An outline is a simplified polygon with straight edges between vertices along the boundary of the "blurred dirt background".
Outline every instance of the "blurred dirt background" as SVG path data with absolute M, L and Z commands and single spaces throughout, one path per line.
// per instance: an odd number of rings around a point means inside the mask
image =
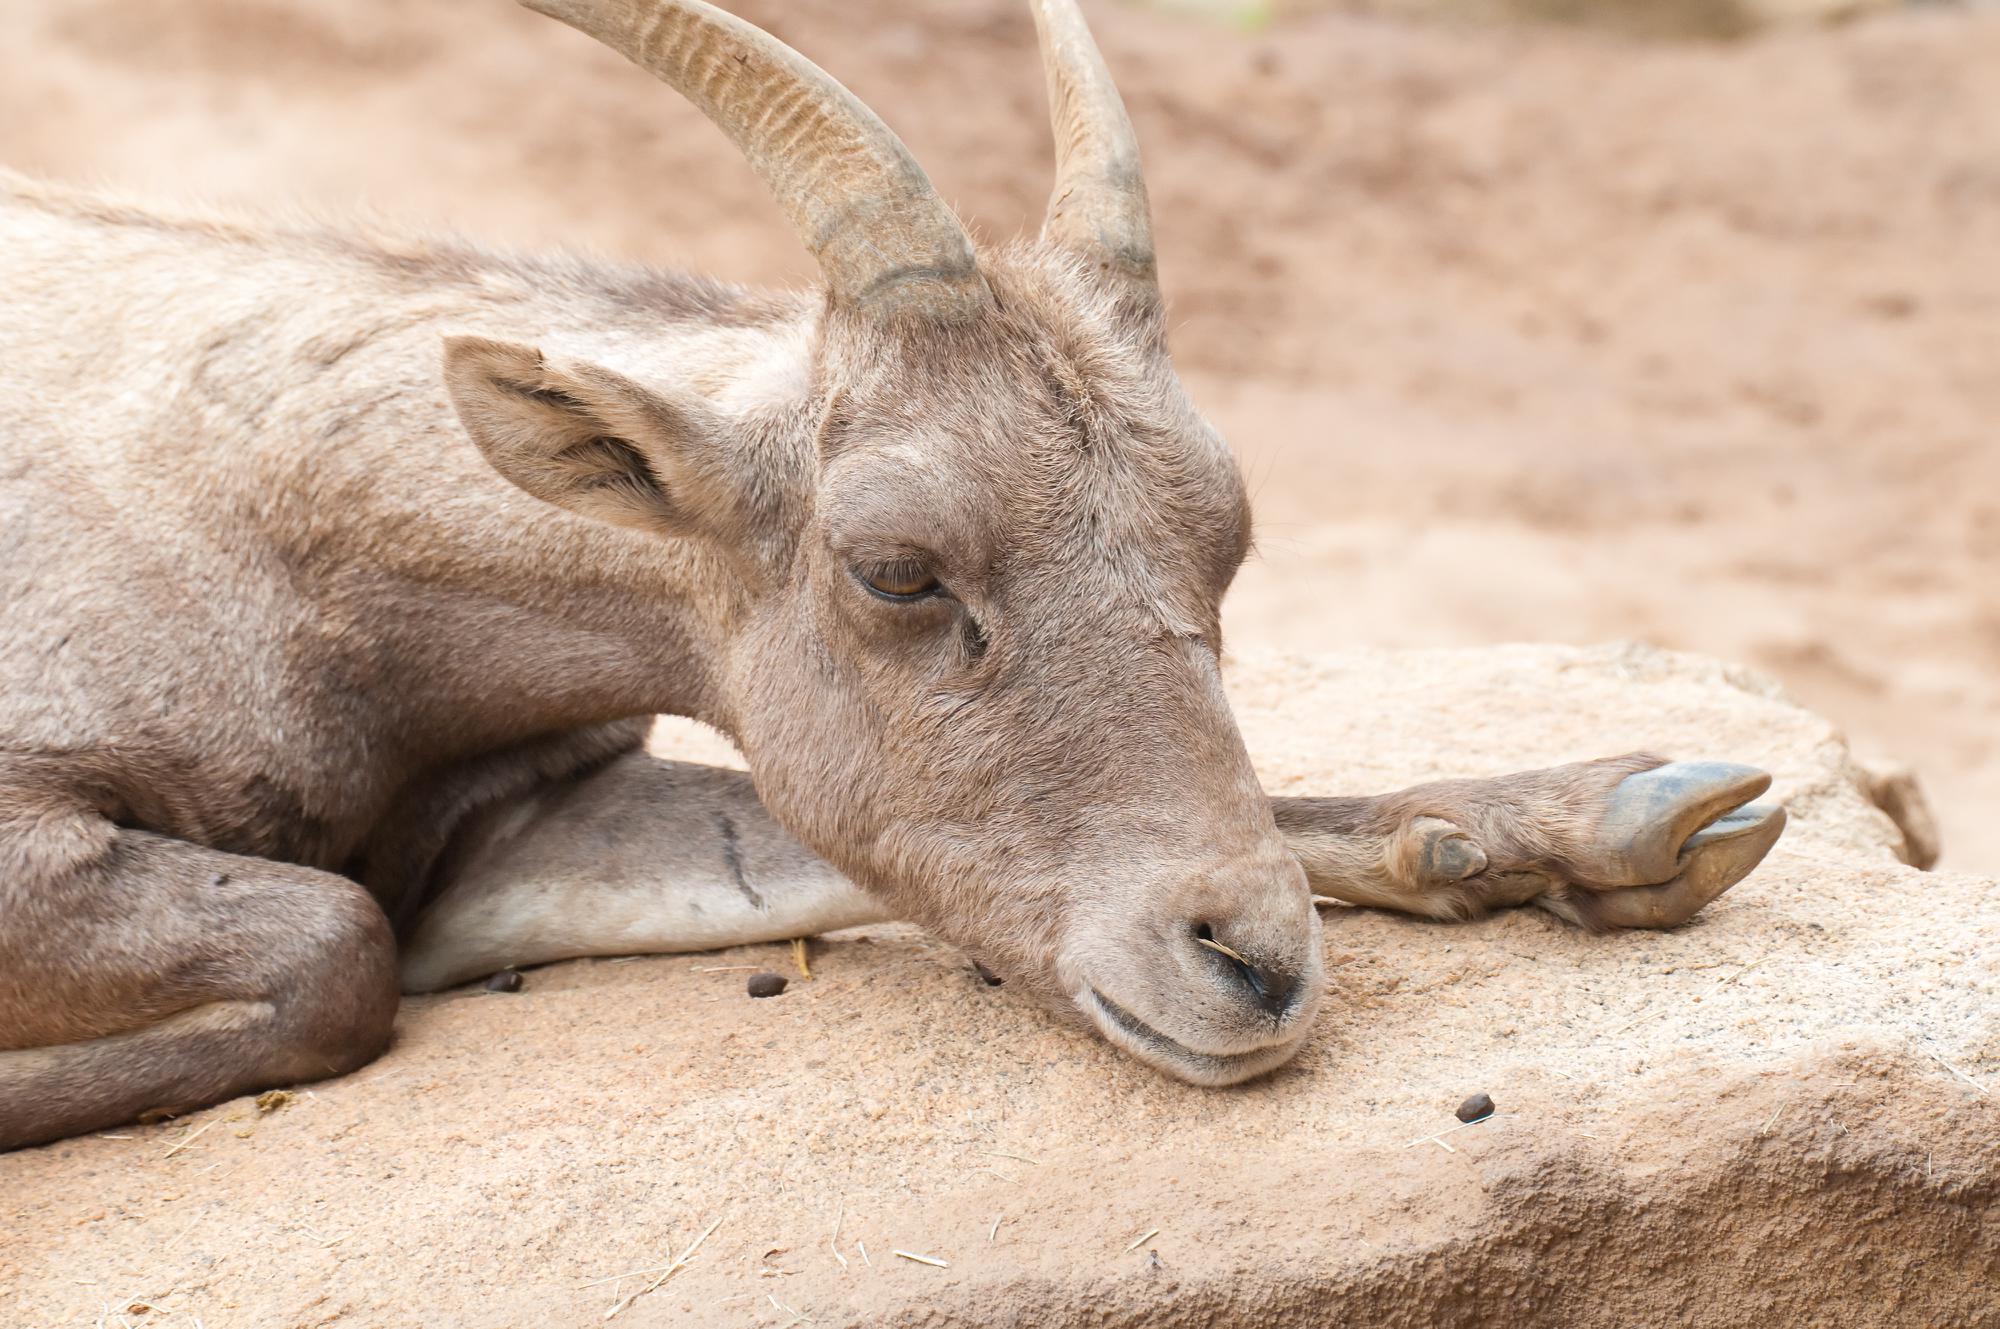
M 1235 643 L 1294 648 L 1636 638 L 1754 663 L 1852 732 L 1860 749 L 1915 765 L 1943 814 L 1946 865 L 1992 872 L 2000 860 L 2000 77 L 2000 11 L 1853 0 L 1382 0 L 1345 7 L 1290 3 L 1088 6 L 1145 144 L 1178 358 L 1198 397 L 1236 442 L 1259 498 L 1262 549 L 1230 603 Z M 0 165 L 152 195 L 406 217 L 507 246 L 568 245 L 764 283 L 808 278 L 806 258 L 726 141 L 669 92 L 577 35 L 498 0 L 8 0 L 0 42 Z M 1038 66 L 1026 9 L 1012 0 L 736 0 L 735 7 L 832 69 L 899 130 L 966 216 L 997 237 L 1037 224 L 1051 169 Z

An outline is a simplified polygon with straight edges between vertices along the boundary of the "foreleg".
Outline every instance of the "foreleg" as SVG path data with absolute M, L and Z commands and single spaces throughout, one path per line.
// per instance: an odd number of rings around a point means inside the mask
M 419 919 L 403 950 L 400 977 L 405 991 L 428 991 L 508 967 L 584 956 L 696 951 L 811 935 L 886 918 L 882 907 L 797 842 L 770 817 L 745 774 L 630 753 L 580 778 L 547 785 L 483 811 L 461 832 L 441 868 L 444 889 Z
M 1501 907 L 1531 903 L 1589 929 L 1675 927 L 1749 873 L 1778 839 L 1786 820 L 1782 807 L 1750 804 L 1769 787 L 1769 776 L 1753 768 L 1718 762 L 1677 762 L 1638 754 L 1492 778 L 1440 781 L 1373 798 L 1274 798 L 1275 820 L 1305 867 L 1314 892 L 1336 899 L 1441 918 L 1468 918 Z
M 387 1043 L 397 1003 L 393 937 L 380 909 L 357 884 L 331 874 L 225 853 L 112 824 L 86 810 L 36 806 L 0 792 L 0 1149 L 38 1143 L 125 1122 L 149 1111 L 187 1110 L 245 1092 L 343 1073 L 371 1060 Z

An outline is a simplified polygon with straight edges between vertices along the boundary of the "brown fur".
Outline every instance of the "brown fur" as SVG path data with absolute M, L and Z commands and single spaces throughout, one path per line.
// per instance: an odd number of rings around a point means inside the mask
M 508 963 L 640 945 L 718 944 L 715 933 L 605 923 L 586 895 L 521 933 L 520 913 L 560 863 L 598 874 L 625 905 L 724 858 L 739 940 L 880 908 L 922 922 L 1164 1069 L 1210 1083 L 1256 1074 L 1295 1050 L 1320 1002 L 1320 942 L 1307 887 L 1439 915 L 1623 884 L 1583 862 L 1598 810 L 1635 761 L 1273 811 L 1259 787 L 1221 691 L 1219 603 L 1251 540 L 1245 490 L 1227 448 L 1187 400 L 1167 358 L 1160 307 L 1053 242 L 978 254 L 991 305 L 976 319 L 858 314 L 816 292 L 777 296 L 563 258 L 520 259 L 384 233 L 160 213 L 0 177 L 0 682 L 0 1147 L 359 1065 L 384 1044 L 395 1007 L 393 919 L 418 949 L 442 945 L 443 898 L 509 937 Z M 739 742 L 757 788 L 628 756 L 656 712 L 698 717 Z M 950 594 L 910 605 L 880 602 L 856 578 L 873 563 L 918 557 Z M 1441 879 L 1424 857 L 1442 819 L 1491 860 L 1484 877 Z M 744 874 L 778 870 L 820 893 L 789 906 Z M 451 981 L 464 957 L 405 983 Z

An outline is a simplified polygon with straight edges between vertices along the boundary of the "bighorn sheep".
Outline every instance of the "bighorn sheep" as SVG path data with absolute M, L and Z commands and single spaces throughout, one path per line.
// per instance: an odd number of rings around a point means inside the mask
M 367 233 L 174 216 L 3 177 L 0 192 L 0 1078 L 0 1146 L 18 1146 L 360 1066 L 385 1046 L 401 990 L 431 990 L 508 964 L 787 938 L 890 915 L 919 921 L 1166 1073 L 1215 1085 L 1259 1074 L 1299 1048 L 1324 987 L 1313 894 L 1446 918 L 1532 901 L 1585 928 L 1672 926 L 1745 875 L 1778 837 L 1782 811 L 1747 805 L 1769 782 L 1751 768 L 1631 756 L 1370 798 L 1267 799 L 1220 688 L 1219 604 L 1250 544 L 1247 496 L 1228 449 L 1188 402 L 1171 366 L 1135 136 L 1073 0 L 1035 0 L 1055 131 L 1058 177 L 1039 239 L 978 249 L 896 137 L 836 81 L 766 34 L 697 0 L 526 0 L 618 50 L 686 95 L 739 145 L 817 259 L 824 287 L 786 295 L 562 258 L 521 259 Z M 739 743 L 750 777 L 649 758 L 641 743 L 654 713 L 699 717 Z

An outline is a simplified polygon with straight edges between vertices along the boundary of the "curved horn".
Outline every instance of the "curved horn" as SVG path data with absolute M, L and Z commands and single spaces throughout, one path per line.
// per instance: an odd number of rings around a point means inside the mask
M 966 315 L 990 304 L 991 296 L 977 268 L 970 239 L 902 143 L 873 112 L 821 69 L 759 28 L 698 0 L 520 0 L 525 6 L 566 23 L 605 44 L 679 91 L 733 140 L 769 188 L 822 269 L 837 305 L 873 311 L 908 309 L 943 316 Z
M 1158 283 L 1147 198 L 1136 139 L 1125 109 L 1075 0 L 1031 0 L 1045 67 L 1057 160 L 1057 176 L 1044 225 L 1044 235 L 1057 244 L 1088 257 L 1102 270 L 1114 271 L 1151 289 Z

